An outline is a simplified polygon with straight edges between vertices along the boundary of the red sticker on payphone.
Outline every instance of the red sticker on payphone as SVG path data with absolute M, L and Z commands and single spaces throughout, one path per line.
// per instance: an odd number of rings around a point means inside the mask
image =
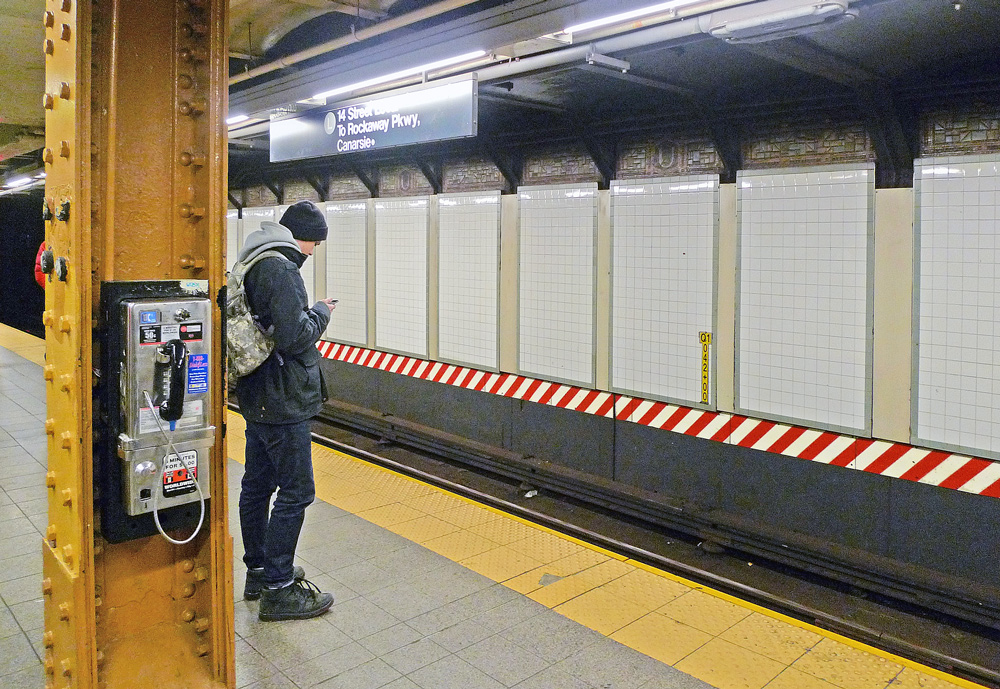
M 165 466 L 163 471 L 162 488 L 164 497 L 174 497 L 195 491 L 195 481 L 197 477 L 197 451 L 192 451 L 180 452 L 179 458 L 176 454 L 167 455 L 164 459 Z

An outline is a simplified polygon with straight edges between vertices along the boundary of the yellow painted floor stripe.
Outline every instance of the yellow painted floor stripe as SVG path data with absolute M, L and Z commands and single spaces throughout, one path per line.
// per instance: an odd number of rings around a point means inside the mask
M 709 588 L 512 515 L 314 443 L 317 497 L 429 548 L 568 617 L 619 642 L 722 689 L 975 689 L 981 686 Z M 239 414 L 228 413 L 229 457 L 242 463 L 246 428 Z
M 41 339 L 24 332 L 0 323 L 0 346 L 39 365 L 44 367 L 45 341 Z

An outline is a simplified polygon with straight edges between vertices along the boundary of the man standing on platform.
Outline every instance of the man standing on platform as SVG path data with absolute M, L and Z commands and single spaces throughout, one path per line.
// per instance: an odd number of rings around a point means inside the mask
M 306 290 L 299 268 L 327 236 L 328 228 L 322 211 L 309 201 L 301 201 L 289 207 L 278 223 L 262 222 L 261 229 L 247 236 L 238 258 L 245 263 L 264 251 L 275 250 L 282 255 L 263 258 L 247 272 L 244 282 L 250 308 L 263 328 L 270 330 L 276 343 L 273 354 L 257 369 L 237 381 L 236 389 L 240 411 L 246 422 L 245 474 L 242 480 L 239 507 L 247 571 L 244 599 L 261 598 L 259 618 L 265 621 L 311 618 L 325 613 L 333 603 L 333 595 L 319 591 L 293 562 L 306 508 L 315 498 L 311 446 L 310 419 L 319 412 L 326 397 L 316 344 L 328 324 L 336 300 L 324 299 L 309 307 Z M 274 507 L 269 510 L 271 497 L 277 489 Z

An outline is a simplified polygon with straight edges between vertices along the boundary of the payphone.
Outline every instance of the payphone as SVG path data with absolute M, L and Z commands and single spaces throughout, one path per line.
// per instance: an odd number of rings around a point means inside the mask
M 212 377 L 212 307 L 207 280 L 171 281 L 113 282 L 102 284 L 102 345 L 99 402 L 102 427 L 95 453 L 101 511 L 101 534 L 112 543 L 159 533 L 177 544 L 165 531 L 187 528 L 191 538 L 204 522 L 209 494 L 210 453 L 215 441 L 215 428 L 211 423 L 212 403 L 218 387 Z

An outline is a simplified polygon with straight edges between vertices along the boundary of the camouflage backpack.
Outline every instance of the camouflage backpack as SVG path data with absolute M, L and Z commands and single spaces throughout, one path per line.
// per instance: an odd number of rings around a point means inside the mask
M 256 370 L 270 355 L 274 351 L 273 326 L 265 330 L 251 310 L 244 287 L 244 280 L 247 273 L 258 261 L 271 256 L 283 257 L 281 253 L 269 249 L 257 255 L 247 263 L 237 262 L 232 271 L 227 274 L 226 333 L 226 347 L 229 381 L 231 385 L 241 378 Z

